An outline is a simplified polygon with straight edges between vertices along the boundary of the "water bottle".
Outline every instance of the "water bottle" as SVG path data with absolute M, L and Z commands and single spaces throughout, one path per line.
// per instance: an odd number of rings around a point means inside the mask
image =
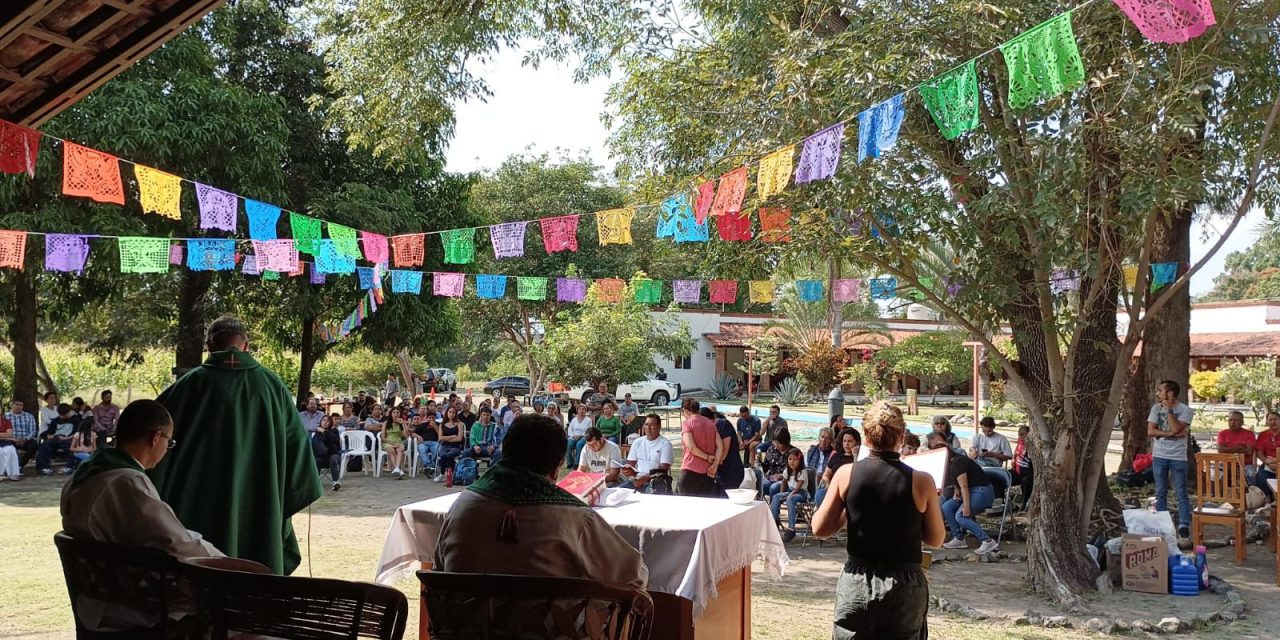
M 1201 545 L 1197 545 L 1194 549 L 1196 560 L 1196 566 L 1198 570 L 1200 581 L 1200 589 L 1204 590 L 1209 588 L 1209 573 L 1207 563 L 1207 550 L 1205 546 Z
M 1193 559 L 1183 554 L 1171 571 L 1171 591 L 1174 595 L 1185 596 L 1195 596 L 1199 594 L 1199 574 Z

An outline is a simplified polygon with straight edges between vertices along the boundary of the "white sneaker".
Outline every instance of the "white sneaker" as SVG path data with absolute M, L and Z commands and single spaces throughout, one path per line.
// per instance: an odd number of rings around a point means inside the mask
M 983 555 L 994 552 L 998 549 L 998 544 L 995 539 L 988 539 L 981 543 L 974 553 L 978 555 Z
M 444 481 L 444 474 L 438 474 L 433 478 L 433 482 L 439 483 Z
M 943 543 L 943 548 L 948 549 L 967 549 L 968 545 L 965 539 L 959 538 L 954 538 Z

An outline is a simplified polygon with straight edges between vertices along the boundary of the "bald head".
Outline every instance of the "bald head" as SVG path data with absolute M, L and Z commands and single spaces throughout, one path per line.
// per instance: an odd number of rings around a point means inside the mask
M 247 328 L 240 319 L 229 316 L 222 316 L 211 323 L 208 329 L 206 344 L 210 352 L 222 351 L 232 347 L 242 351 L 246 349 L 248 341 Z

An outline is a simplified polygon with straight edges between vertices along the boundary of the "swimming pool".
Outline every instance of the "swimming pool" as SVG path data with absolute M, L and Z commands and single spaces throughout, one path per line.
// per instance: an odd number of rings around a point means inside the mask
M 782 409 L 779 413 L 780 417 L 788 421 L 793 441 L 817 441 L 819 429 L 827 424 L 827 416 L 823 414 Z M 932 431 L 931 423 L 925 423 L 907 422 L 909 432 L 922 436 L 926 435 Z M 973 430 L 953 426 L 952 431 L 957 437 L 969 439 L 975 434 Z M 752 410 L 752 414 L 762 419 L 768 416 L 769 412 L 768 406 L 755 406 Z M 847 425 L 860 429 L 862 422 L 861 418 L 845 418 Z

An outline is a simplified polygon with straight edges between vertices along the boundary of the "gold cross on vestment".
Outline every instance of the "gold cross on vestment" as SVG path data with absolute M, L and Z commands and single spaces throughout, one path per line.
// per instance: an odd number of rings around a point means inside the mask
M 234 369 L 238 364 L 238 363 L 234 355 L 229 355 L 227 360 L 223 363 Z

